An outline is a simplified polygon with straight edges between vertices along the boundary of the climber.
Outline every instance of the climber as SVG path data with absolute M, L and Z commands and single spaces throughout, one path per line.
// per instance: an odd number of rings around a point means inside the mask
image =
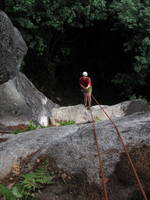
M 82 75 L 82 77 L 80 79 L 80 86 L 81 86 L 83 90 L 82 89 L 84 96 L 84 103 L 85 107 L 90 108 L 91 106 L 91 102 L 92 88 L 92 84 L 91 79 L 92 78 L 88 77 L 88 73 L 87 72 L 83 72 Z

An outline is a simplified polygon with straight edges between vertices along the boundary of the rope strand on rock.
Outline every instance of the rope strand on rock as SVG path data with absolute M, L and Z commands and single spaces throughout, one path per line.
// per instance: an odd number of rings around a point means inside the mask
M 117 135 L 118 133 L 118 137 L 119 137 L 121 142 L 123 146 L 129 162 L 131 166 L 131 168 L 134 174 L 136 180 L 138 184 L 140 190 L 144 198 L 144 200 L 148 200 L 148 199 L 144 190 L 144 188 L 141 182 L 136 170 L 134 165 L 130 156 L 127 148 L 124 141 L 123 137 L 122 137 L 120 132 L 115 123 L 114 122 L 107 113 L 104 109 L 96 99 L 92 94 L 92 97 L 94 101 L 95 101 L 97 105 L 99 105 L 101 109 L 105 114 L 107 117 L 111 122 L 113 126 L 116 131 Z
M 96 133 L 95 123 L 93 115 L 91 109 L 90 110 L 91 116 L 93 124 L 93 134 L 96 142 L 96 146 L 98 155 L 99 165 L 99 175 L 100 181 L 102 178 L 102 183 L 104 196 L 104 200 L 108 200 L 108 195 L 105 179 L 104 168 L 104 164 L 102 158 L 101 154 L 102 155 L 101 151 L 102 153 L 102 149 L 98 139 L 98 137 Z

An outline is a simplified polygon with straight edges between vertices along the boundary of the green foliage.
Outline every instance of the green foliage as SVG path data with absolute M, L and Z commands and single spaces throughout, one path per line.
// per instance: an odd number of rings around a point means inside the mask
M 142 39 L 141 44 L 138 49 L 139 49 L 139 51 L 140 55 L 136 56 L 135 57 L 136 61 L 134 67 L 135 71 L 138 72 L 146 72 L 144 73 L 150 72 L 149 65 L 150 67 L 150 38 L 148 37 L 144 37 L 146 38 Z
M 75 124 L 75 121 L 71 120 L 69 121 L 61 121 L 58 123 L 62 126 L 68 125 L 72 125 Z
M 17 184 L 14 186 L 13 187 L 11 190 L 13 195 L 18 199 L 23 198 L 23 197 L 25 193 L 22 188 L 21 185 Z
M 49 39 L 50 35 L 54 33 L 54 30 L 63 31 L 65 26 L 68 25 L 78 27 L 82 27 L 86 25 L 89 25 L 91 21 L 103 19 L 107 17 L 106 8 L 106 0 L 89 0 L 85 3 L 80 1 L 54 0 L 19 0 L 15 1 L 11 0 L 8 0 L 5 10 L 11 16 L 13 21 L 16 25 L 21 30 L 25 40 L 30 48 L 34 48 L 41 56 L 49 46 Z M 80 19 L 83 18 L 83 20 Z
M 95 21 L 98 22 L 109 20 L 107 22 L 112 24 L 111 30 L 118 30 L 123 33 L 125 40 L 124 44 L 124 51 L 132 52 L 133 57 L 132 64 L 133 72 L 129 74 L 116 75 L 114 82 L 122 86 L 123 86 L 124 96 L 129 96 L 135 94 L 133 89 L 146 84 L 146 79 L 150 74 L 150 37 L 149 39 L 150 31 L 150 0 L 115 0 L 111 1 L 101 0 L 88 0 L 84 1 L 74 0 L 66 1 L 68 0 L 15 0 L 17 1 L 7 0 L 7 2 L 5 10 L 22 33 L 23 36 L 26 41 L 29 48 L 36 52 L 38 56 L 44 55 L 50 78 L 55 79 L 56 66 L 49 64 L 52 63 L 61 63 L 64 58 L 68 61 L 68 58 L 71 54 L 71 49 L 67 48 L 63 39 L 65 32 L 70 27 L 82 28 L 94 25 Z M 132 84 L 133 77 L 138 77 L 138 79 Z
M 125 28 L 135 30 L 135 29 L 139 32 L 149 32 L 150 30 L 149 31 L 150 9 L 150 5 L 149 0 L 139 1 L 141 0 L 115 0 L 110 7 L 113 14 L 117 14 L 117 18 L 119 21 L 120 26 L 122 24 Z M 144 30 L 142 29 L 143 27 L 144 29 Z
M 2 184 L 0 184 L 0 197 L 6 198 L 4 199 L 6 200 L 15 200 L 19 199 L 26 200 L 30 200 L 34 199 L 34 192 L 39 189 L 43 187 L 45 185 L 53 184 L 53 179 L 54 177 L 49 174 L 48 169 L 48 163 L 45 161 L 42 166 L 33 172 L 32 173 L 28 173 L 22 176 L 23 179 L 21 183 L 17 184 L 16 184 L 10 189 L 6 186 Z
M 137 95 L 136 93 L 137 87 L 138 85 L 143 86 L 147 85 L 146 84 L 145 78 L 145 74 L 141 73 L 135 73 L 133 72 L 129 74 L 127 73 L 120 73 L 116 74 L 113 80 L 112 81 L 113 83 L 117 85 L 121 85 L 122 89 L 122 91 L 121 95 L 124 96 L 128 97 L 129 99 L 136 97 L 138 98 L 142 95 Z M 145 97 L 144 97 L 145 99 L 147 98 Z
M 61 51 L 64 57 L 68 56 L 72 53 L 71 52 L 70 48 L 61 48 Z
M 29 131 L 41 128 L 47 128 L 44 126 L 37 125 L 39 126 L 35 125 L 31 120 L 29 124 L 27 127 L 28 128 L 22 129 L 18 129 L 14 131 L 14 134 L 16 134 Z
M 141 99 L 145 101 L 147 101 L 147 98 L 143 96 L 138 96 L 135 94 L 131 94 L 133 95 L 129 97 L 130 100 Z
M 16 198 L 11 190 L 4 185 L 2 184 L 0 184 L 0 196 L 3 197 L 7 200 L 16 200 Z
M 132 34 L 132 39 L 128 38 L 128 42 L 125 45 L 127 51 L 136 51 L 137 56 L 136 54 L 135 58 L 137 62 L 134 69 L 135 69 L 137 73 L 141 71 L 143 67 L 148 66 L 146 67 L 150 66 L 150 40 L 148 36 L 149 34 L 150 36 L 150 4 L 149 0 L 142 0 L 144 1 L 136 0 L 120 0 L 122 1 L 115 0 L 110 7 L 112 12 L 115 16 L 118 22 L 114 25 L 120 29 L 122 29 L 128 33 Z
M 25 189 L 28 190 L 34 191 L 39 188 L 44 184 L 51 184 L 53 183 L 52 179 L 54 178 L 50 176 L 48 171 L 45 169 L 41 169 L 43 168 L 39 169 L 32 173 L 30 173 L 23 175 L 24 180 L 23 180 L 22 184 L 23 184 Z
M 130 74 L 131 75 L 123 73 L 118 73 L 117 75 L 116 73 L 114 80 L 113 78 L 112 83 L 115 83 L 116 85 L 120 85 L 123 87 L 121 88 L 126 88 L 126 90 L 122 90 L 122 91 L 121 95 L 126 96 L 131 96 L 133 92 L 133 88 L 135 87 L 137 80 L 134 74 L 132 72 L 132 75 Z M 132 87 L 128 87 L 128 84 L 131 84 L 135 86 L 131 88 Z
M 126 74 L 118 75 L 117 74 L 116 79 L 118 85 L 119 83 L 125 85 L 124 89 L 126 94 L 126 96 L 130 96 L 133 92 L 134 95 L 134 88 L 141 86 L 146 84 L 146 79 L 147 77 L 150 73 L 150 41 L 149 37 L 150 33 L 150 1 L 148 0 L 115 0 L 110 6 L 110 11 L 113 15 L 113 16 L 116 21 L 114 25 L 115 28 L 121 30 L 127 34 L 125 35 L 129 35 L 127 39 L 128 41 L 124 44 L 125 50 L 126 51 L 132 51 L 132 54 L 134 54 L 133 65 L 133 71 L 135 71 L 131 74 Z M 133 79 L 133 76 L 139 78 L 136 80 Z M 121 80 L 117 79 L 121 77 Z M 129 80 L 129 82 L 126 81 Z

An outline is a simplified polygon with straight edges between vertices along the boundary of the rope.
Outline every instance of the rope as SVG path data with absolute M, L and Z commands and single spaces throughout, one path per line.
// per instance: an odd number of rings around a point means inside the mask
M 98 155 L 99 165 L 99 178 L 102 179 L 102 183 L 104 195 L 104 200 L 108 200 L 108 196 L 106 184 L 105 179 L 104 169 L 104 165 L 103 161 L 101 157 L 101 147 L 99 141 L 98 143 L 98 138 L 96 132 L 95 123 L 93 115 L 91 109 L 90 110 L 90 111 L 93 123 L 93 134 L 96 142 L 96 146 Z
M 134 165 L 130 156 L 127 148 L 119 130 L 114 122 L 106 112 L 100 104 L 95 98 L 92 94 L 92 96 L 93 100 L 95 101 L 97 105 L 99 105 L 102 110 L 111 122 L 114 127 L 114 128 L 116 131 L 118 135 L 123 146 L 129 162 L 131 166 L 131 168 L 134 174 L 136 180 L 138 184 L 140 190 L 144 198 L 144 200 L 148 200 L 148 199 L 144 190 L 144 188 L 141 182 L 136 170 Z

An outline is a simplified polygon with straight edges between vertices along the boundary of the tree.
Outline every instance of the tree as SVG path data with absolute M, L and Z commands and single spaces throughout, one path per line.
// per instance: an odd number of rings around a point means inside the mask
M 115 25 L 114 23 L 115 28 L 122 30 L 124 32 L 129 35 L 128 41 L 124 44 L 125 48 L 125 51 L 132 51 L 133 53 L 133 73 L 131 74 L 118 74 L 117 73 L 115 82 L 119 83 L 120 84 L 124 84 L 127 89 L 126 90 L 128 96 L 133 94 L 136 90 L 137 87 L 145 86 L 146 84 L 146 79 L 150 74 L 150 37 L 149 39 L 150 31 L 150 4 L 149 0 L 142 0 L 144 1 L 138 0 L 115 0 L 110 6 L 110 11 L 113 15 L 116 21 Z
M 125 39 L 124 46 L 124 51 L 130 51 L 133 57 L 132 62 L 132 69 L 130 73 L 117 73 L 113 82 L 120 84 L 124 87 L 124 95 L 129 96 L 138 93 L 137 88 L 141 88 L 145 87 L 147 78 L 150 77 L 150 37 L 149 39 L 150 31 L 150 4 L 149 0 L 115 0 L 111 1 L 101 0 L 83 0 L 85 1 L 76 0 L 7 0 L 7 4 L 4 6 L 7 13 L 11 18 L 14 23 L 20 30 L 29 48 L 29 52 L 31 52 L 31 57 L 28 53 L 29 59 L 33 59 L 33 53 L 36 57 L 44 59 L 42 61 L 45 73 L 51 73 L 50 77 L 54 76 L 56 69 L 55 65 L 62 62 L 66 59 L 67 61 L 71 51 L 71 46 L 67 45 L 70 39 L 68 31 L 71 27 L 82 29 L 86 27 L 94 26 L 96 22 L 107 21 L 112 24 L 112 29 L 120 31 Z M 53 70 L 48 70 L 49 68 Z

